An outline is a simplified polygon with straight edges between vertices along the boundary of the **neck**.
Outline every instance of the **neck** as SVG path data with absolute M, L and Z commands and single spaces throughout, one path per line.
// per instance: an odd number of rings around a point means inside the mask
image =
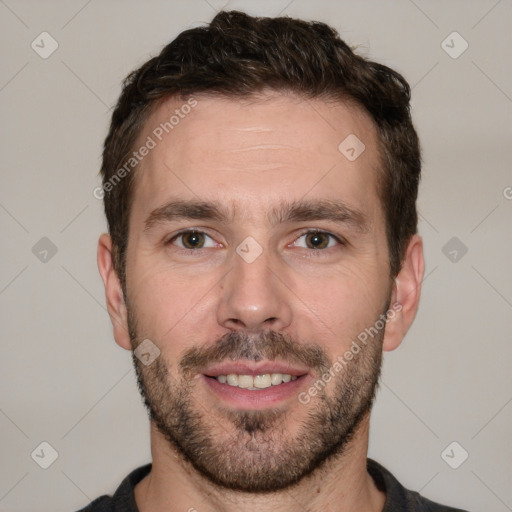
M 336 510 L 340 512 L 363 510 L 370 512 L 381 512 L 385 502 L 385 494 L 378 490 L 373 480 L 366 470 L 369 428 L 369 413 L 358 427 L 354 435 L 341 455 L 333 457 L 307 477 L 291 488 L 273 493 L 253 494 L 223 489 L 213 484 L 196 471 L 161 434 L 152 423 L 151 428 L 151 447 L 153 462 L 151 471 L 135 488 L 135 499 L 140 512 L 162 512 L 170 510 L 179 510 L 209 512 L 239 512 L 240 508 L 245 511 L 302 512 L 306 509 L 312 512 L 329 510 L 336 502 Z

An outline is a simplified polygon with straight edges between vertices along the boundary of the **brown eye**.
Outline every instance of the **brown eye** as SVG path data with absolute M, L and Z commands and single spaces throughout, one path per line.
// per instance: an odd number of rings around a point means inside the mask
M 175 236 L 175 237 L 168 242 L 183 249 L 195 250 L 217 246 L 214 240 L 204 232 L 191 230 L 183 232 Z
M 295 247 L 300 247 L 306 249 L 320 250 L 332 248 L 338 245 L 343 245 L 342 241 L 336 236 L 328 232 L 318 231 L 314 230 L 303 234 L 298 238 L 295 241 L 292 245 Z
M 309 233 L 305 235 L 305 241 L 308 248 L 313 249 L 322 249 L 326 248 L 329 244 L 330 235 L 325 233 L 315 232 L 313 233 Z
M 194 249 L 202 247 L 204 244 L 204 240 L 205 238 L 204 233 L 196 232 L 190 232 L 183 235 L 182 234 L 183 246 L 189 249 Z

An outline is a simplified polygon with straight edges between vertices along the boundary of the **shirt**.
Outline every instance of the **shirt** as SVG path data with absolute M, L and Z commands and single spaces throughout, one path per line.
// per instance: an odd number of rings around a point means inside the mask
M 417 492 L 406 490 L 392 474 L 382 466 L 371 459 L 367 459 L 367 470 L 374 480 L 378 488 L 386 493 L 385 505 L 382 512 L 465 512 L 465 511 L 435 503 L 423 497 Z M 151 470 L 151 463 L 132 471 L 122 482 L 112 497 L 104 495 L 96 499 L 78 512 L 139 512 L 135 501 L 134 488 Z

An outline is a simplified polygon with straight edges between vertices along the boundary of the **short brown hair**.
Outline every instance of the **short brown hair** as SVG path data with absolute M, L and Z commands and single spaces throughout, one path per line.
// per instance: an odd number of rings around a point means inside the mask
M 368 112 L 376 125 L 379 138 L 382 170 L 379 181 L 379 194 L 385 214 L 391 277 L 399 272 L 408 240 L 417 230 L 416 201 L 421 167 L 419 141 L 410 116 L 410 87 L 404 78 L 394 70 L 356 55 L 331 27 L 323 23 L 306 21 L 284 17 L 273 18 L 252 17 L 236 10 L 217 14 L 209 25 L 187 30 L 181 33 L 156 56 L 134 71 L 125 79 L 122 92 L 113 113 L 110 129 L 105 141 L 101 171 L 103 182 L 105 211 L 114 249 L 114 266 L 124 286 L 130 209 L 133 193 L 134 174 L 130 172 L 112 187 L 112 178 L 134 150 L 134 145 L 151 111 L 159 101 L 171 97 L 187 98 L 194 94 L 204 93 L 236 98 L 250 96 L 267 89 L 292 92 L 307 98 L 323 98 L 354 102 Z

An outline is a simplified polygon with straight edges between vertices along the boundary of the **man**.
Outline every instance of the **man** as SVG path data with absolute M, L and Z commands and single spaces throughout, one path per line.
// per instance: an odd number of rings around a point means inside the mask
M 103 496 L 87 506 L 86 511 L 205 511 L 230 510 L 452 511 L 403 488 L 387 470 L 367 457 L 370 411 L 378 382 L 383 350 L 394 350 L 401 342 L 417 312 L 424 266 L 421 238 L 417 234 L 416 198 L 420 173 L 420 151 L 409 113 L 410 88 L 402 76 L 388 68 L 355 55 L 331 27 L 287 18 L 253 18 L 239 12 L 220 12 L 208 26 L 185 31 L 126 80 L 105 142 L 102 170 L 104 199 L 109 232 L 99 239 L 98 262 L 117 344 L 132 351 L 140 389 L 150 414 L 152 463 L 129 474 L 112 498 Z

